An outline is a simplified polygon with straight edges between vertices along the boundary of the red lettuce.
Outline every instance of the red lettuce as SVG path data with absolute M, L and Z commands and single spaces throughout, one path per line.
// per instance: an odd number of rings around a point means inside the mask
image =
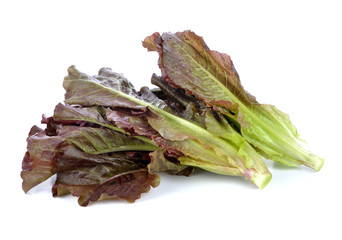
M 68 193 L 78 196 L 80 205 L 85 206 L 91 201 L 95 201 L 106 198 L 119 198 L 132 202 L 139 198 L 142 193 L 149 191 L 150 186 L 155 187 L 159 185 L 159 176 L 150 172 L 147 167 L 150 162 L 149 152 L 160 149 L 152 144 L 116 131 L 86 122 L 79 122 L 82 126 L 74 124 L 66 124 L 67 120 L 58 119 L 65 124 L 59 124 L 52 118 L 43 120 L 47 123 L 47 128 L 44 130 L 34 126 L 30 132 L 30 135 L 27 140 L 28 144 L 26 153 L 23 162 L 21 175 L 23 180 L 23 190 L 26 192 L 38 184 L 44 181 L 53 175 L 57 173 L 57 179 L 53 189 L 53 196 L 59 196 Z M 62 105 L 58 104 L 56 109 L 61 109 Z M 81 109 L 75 109 L 76 112 Z M 93 126 L 86 126 L 89 124 Z
M 144 39 L 143 44 L 149 51 L 159 52 L 159 66 L 162 72 L 160 77 L 153 73 L 151 82 L 159 88 L 153 89 L 142 87 L 138 92 L 129 80 L 108 68 L 101 68 L 98 75 L 90 76 L 77 70 L 74 66 L 69 67 L 63 85 L 66 92 L 64 102 L 56 105 L 53 116 L 48 118 L 44 116 L 41 123 L 46 125 L 45 130 L 33 125 L 27 139 L 27 150 L 22 163 L 23 191 L 27 191 L 54 175 L 56 180 L 52 188 L 53 197 L 69 194 L 78 197 L 78 201 L 81 206 L 104 199 L 123 199 L 132 203 L 153 187 L 157 187 L 160 181 L 159 172 L 188 176 L 198 167 L 215 173 L 246 178 L 260 188 L 265 187 L 272 178 L 261 156 L 292 166 L 303 164 L 318 170 L 322 167 L 324 160 L 314 155 L 302 146 L 297 131 L 290 121 L 288 116 L 271 105 L 261 104 L 242 87 L 238 74 L 229 56 L 209 49 L 202 38 L 190 31 L 175 33 L 156 33 Z
M 236 133 L 229 136 L 221 136 L 213 132 L 208 131 L 207 128 L 221 128 L 222 123 L 225 127 L 229 127 L 226 131 L 235 133 L 235 129 L 228 124 L 223 118 L 217 120 L 212 119 L 210 110 L 203 112 L 204 119 L 206 127 L 185 118 L 180 117 L 172 108 L 146 88 L 142 88 L 138 94 L 130 84 L 126 84 L 123 88 L 121 82 L 127 83 L 128 82 L 123 76 L 116 73 L 105 67 L 99 71 L 99 75 L 92 77 L 79 71 L 72 65 L 68 70 L 69 74 L 65 79 L 63 85 L 66 91 L 65 98 L 66 103 L 72 105 L 79 105 L 83 107 L 89 107 L 102 106 L 107 108 L 106 113 L 106 118 L 118 126 L 131 134 L 143 136 L 150 138 L 153 143 L 165 150 L 167 154 L 170 154 L 175 157 L 184 165 L 199 167 L 214 172 L 222 174 L 243 176 L 249 179 L 259 187 L 265 187 L 271 178 L 271 175 L 265 165 L 261 158 L 249 144 L 245 141 L 243 137 Z
M 238 126 L 243 137 L 259 151 L 265 157 L 282 163 L 291 166 L 295 166 L 303 164 L 316 170 L 320 170 L 324 163 L 323 159 L 315 155 L 305 148 L 295 128 L 287 115 L 279 110 L 274 105 L 261 104 L 256 101 L 255 97 L 245 91 L 241 84 L 239 76 L 230 57 L 226 54 L 211 50 L 207 46 L 202 37 L 197 36 L 194 32 L 188 31 L 174 33 L 154 34 L 145 38 L 143 45 L 150 51 L 155 51 L 159 53 L 159 59 L 158 64 L 161 69 L 163 78 L 170 84 L 176 87 L 184 89 L 188 93 L 196 96 L 209 106 L 225 115 L 231 122 Z

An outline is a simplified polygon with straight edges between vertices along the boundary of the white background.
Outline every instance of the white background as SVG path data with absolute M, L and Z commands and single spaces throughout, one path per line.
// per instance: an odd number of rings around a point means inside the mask
M 13 0 L 0 3 L 1 150 L 0 193 L 1 239 L 234 239 L 339 239 L 342 209 L 341 204 L 341 102 L 342 8 L 338 1 L 219 1 L 215 0 L 199 1 L 70 1 L 17 1 Z M 290 168 L 266 161 L 274 178 L 264 190 L 258 189 L 249 182 L 239 178 L 221 176 L 200 171 L 189 178 L 163 175 L 160 186 L 145 194 L 133 204 L 120 201 L 109 201 L 92 204 L 85 208 L 78 206 L 76 197 L 52 198 L 51 193 L 51 179 L 33 189 L 26 195 L 21 189 L 21 162 L 26 149 L 26 137 L 31 126 L 40 122 L 42 114 L 51 115 L 55 105 L 64 100 L 62 82 L 68 66 L 74 64 L 80 70 L 94 76 L 101 67 L 111 67 L 114 71 L 123 73 L 138 87 L 148 85 L 153 72 L 159 73 L 156 53 L 149 53 L 140 45 L 143 39 L 154 32 L 181 31 L 189 28 L 203 37 L 211 49 L 228 53 L 232 58 L 244 87 L 263 103 L 272 103 L 289 115 L 312 151 L 327 160 L 319 173 L 304 167 Z

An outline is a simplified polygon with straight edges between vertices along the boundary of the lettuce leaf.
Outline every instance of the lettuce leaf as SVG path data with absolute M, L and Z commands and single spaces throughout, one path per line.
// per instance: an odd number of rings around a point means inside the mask
M 111 129 L 124 134 L 128 135 L 130 134 L 119 127 L 108 121 L 105 116 L 106 112 L 105 108 L 100 106 L 94 107 L 89 107 L 73 106 L 66 104 L 58 103 L 55 108 L 54 113 L 52 118 L 55 122 L 63 124 L 74 124 L 78 125 L 87 124 L 95 124 L 95 125 Z M 154 145 L 151 140 L 145 137 L 138 136 L 134 136 L 134 138 L 138 139 L 147 143 L 147 144 Z
M 132 203 L 133 202 L 141 197 L 141 194 L 149 191 L 151 187 L 158 187 L 161 178 L 156 174 L 150 174 L 147 169 L 142 169 L 138 170 L 135 170 L 112 176 L 105 181 L 99 184 L 83 185 L 74 185 L 72 181 L 69 183 L 64 183 L 66 176 L 58 175 L 56 183 L 53 187 L 53 196 L 59 196 L 70 193 L 74 196 L 79 197 L 78 202 L 81 206 L 87 206 L 91 202 L 109 199 L 122 199 Z M 85 172 L 78 172 L 79 176 L 83 177 Z M 92 172 L 98 173 L 98 169 L 96 169 Z M 71 175 L 68 173 L 63 173 L 63 175 Z
M 100 127 L 84 121 L 79 125 L 72 123 L 67 124 L 65 119 L 59 119 L 63 124 L 58 123 L 52 118 L 43 118 L 42 122 L 47 124 L 47 128 L 44 130 L 36 126 L 31 129 L 27 142 L 27 151 L 23 160 L 21 176 L 23 180 L 22 187 L 25 192 L 57 173 L 57 179 L 53 189 L 54 196 L 59 196 L 68 193 L 78 196 L 80 205 L 85 206 L 90 202 L 108 198 L 119 198 L 132 202 L 139 198 L 141 194 L 149 191 L 150 186 L 154 187 L 158 186 L 160 180 L 157 174 L 150 173 L 147 167 L 150 162 L 149 152 L 161 149 L 155 145 L 107 128 Z
M 152 83 L 158 86 L 164 94 L 164 99 L 172 98 L 171 103 L 178 102 L 183 108 L 178 107 L 176 112 L 184 118 L 194 122 L 207 129 L 213 135 L 224 139 L 237 149 L 240 155 L 244 155 L 247 165 L 249 161 L 253 162 L 253 159 L 259 158 L 259 156 L 245 140 L 240 133 L 236 131 L 236 127 L 234 124 L 230 124 L 226 118 L 218 111 L 210 109 L 194 96 L 189 95 L 182 89 L 173 87 L 165 81 L 162 77 L 158 77 L 154 74 L 152 77 Z M 186 158 L 181 158 L 182 163 L 190 165 L 199 166 L 192 159 Z M 216 169 L 216 172 L 208 163 L 205 169 L 218 173 L 223 171 Z M 261 169 L 264 166 L 260 166 Z
M 141 194 L 149 191 L 151 186 L 156 188 L 161 180 L 157 174 L 150 174 L 145 164 L 150 160 L 142 156 L 130 155 L 123 153 L 116 153 L 108 155 L 101 154 L 97 155 L 85 153 L 81 151 L 73 146 L 68 146 L 57 161 L 57 177 L 56 182 L 53 187 L 53 196 L 59 196 L 71 193 L 74 196 L 80 197 L 78 201 L 81 206 L 86 206 L 91 202 L 106 199 L 123 199 L 129 202 L 133 202 L 141 197 Z
M 129 82 L 124 77 L 113 72 L 107 68 L 102 68 L 99 72 L 98 76 L 91 77 L 79 71 L 72 65 L 68 70 L 69 74 L 64 80 L 63 85 L 66 91 L 65 98 L 65 103 L 71 105 L 79 105 L 83 107 L 89 107 L 102 106 L 107 108 L 106 115 L 107 119 L 129 132 L 148 137 L 156 144 L 167 151 L 176 155 L 182 164 L 184 159 L 190 159 L 194 162 L 193 166 L 201 167 L 218 173 L 230 175 L 242 175 L 249 179 L 259 187 L 265 187 L 272 177 L 259 155 L 255 153 L 253 148 L 246 149 L 247 142 L 241 137 L 243 143 L 233 144 L 226 139 L 219 136 L 215 136 L 204 128 L 192 122 L 177 116 L 172 109 L 163 101 L 155 96 L 152 92 L 144 87 L 138 94 L 130 84 L 122 84 Z M 131 111 L 130 113 L 120 114 L 123 109 Z M 217 171 L 214 169 L 217 165 Z
M 297 166 L 301 164 L 308 166 L 316 170 L 320 170 L 324 163 L 323 159 L 315 155 L 305 148 L 303 143 L 296 129 L 291 122 L 288 115 L 278 110 L 275 106 L 258 103 L 255 98 L 246 91 L 242 86 L 237 72 L 230 57 L 226 54 L 211 50 L 207 46 L 202 37 L 197 36 L 194 32 L 188 31 L 174 33 L 154 34 L 145 38 L 142 45 L 150 51 L 155 51 L 159 53 L 159 59 L 158 64 L 161 69 L 163 78 L 171 85 L 184 89 L 190 94 L 195 95 L 209 106 L 225 115 L 233 123 L 238 123 L 242 136 L 258 150 L 264 157 L 280 162 L 289 166 Z
M 27 139 L 27 151 L 23 159 L 22 164 L 21 178 L 23 179 L 22 187 L 24 192 L 28 192 L 30 189 L 49 178 L 56 173 L 56 160 L 63 150 L 62 149 L 63 137 L 50 136 L 46 135 L 45 131 L 37 126 L 33 126 L 30 131 L 29 136 Z
M 172 158 L 166 154 L 165 155 L 165 151 L 157 150 L 155 151 L 150 153 L 149 155 L 151 159 L 151 161 L 149 165 L 148 166 L 149 171 L 152 173 L 165 172 L 169 173 L 173 175 L 183 175 L 188 176 L 194 171 L 194 167 L 189 167 L 185 165 L 181 165 L 176 158 Z

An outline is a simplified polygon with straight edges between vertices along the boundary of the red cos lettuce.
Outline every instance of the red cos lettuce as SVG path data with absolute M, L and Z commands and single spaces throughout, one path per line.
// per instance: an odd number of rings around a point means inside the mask
M 302 141 L 299 136 L 296 129 L 291 122 L 288 115 L 282 112 L 272 105 L 262 104 L 258 103 L 255 98 L 246 91 L 242 86 L 237 72 L 230 57 L 226 54 L 211 50 L 207 46 L 202 37 L 197 36 L 194 32 L 188 31 L 173 33 L 165 33 L 161 35 L 157 33 L 145 38 L 143 45 L 150 51 L 155 51 L 159 53 L 159 59 L 158 63 L 162 73 L 162 77 L 172 85 L 184 89 L 189 93 L 195 95 L 209 106 L 219 111 L 231 121 L 239 125 L 240 131 L 243 137 L 265 157 L 282 163 L 289 166 L 297 166 L 302 164 L 310 167 L 316 170 L 320 170 L 324 163 L 323 159 L 315 155 L 305 148 Z
M 155 33 L 144 40 L 143 45 L 150 51 L 159 52 L 159 63 L 162 73 L 160 78 L 154 73 L 150 82 L 159 88 L 151 89 L 144 87 L 137 91 L 129 80 L 108 68 L 101 68 L 98 75 L 90 76 L 77 70 L 74 66 L 70 67 L 62 85 L 66 90 L 64 102 L 56 105 L 53 117 L 43 117 L 42 123 L 47 125 L 45 129 L 33 126 L 27 139 L 27 150 L 22 163 L 23 188 L 25 192 L 56 174 L 56 181 L 52 188 L 53 196 L 71 194 L 78 197 L 80 206 L 86 206 L 91 202 L 106 199 L 124 199 L 132 203 L 153 187 L 157 187 L 160 181 L 159 172 L 188 176 L 198 167 L 218 174 L 239 176 L 248 179 L 260 188 L 265 187 L 271 179 L 271 174 L 263 161 L 261 156 L 292 166 L 303 164 L 317 170 L 322 167 L 324 160 L 314 155 L 302 146 L 297 131 L 290 121 L 288 116 L 272 106 L 258 103 L 255 98 L 243 89 L 239 77 L 229 56 L 225 54 L 210 50 L 201 37 L 190 31 L 174 33 Z

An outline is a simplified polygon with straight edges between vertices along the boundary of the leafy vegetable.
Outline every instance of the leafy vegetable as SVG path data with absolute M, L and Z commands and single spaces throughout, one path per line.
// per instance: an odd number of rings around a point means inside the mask
M 143 45 L 150 51 L 155 51 L 159 53 L 159 59 L 158 63 L 161 69 L 163 78 L 171 85 L 184 89 L 190 94 L 195 95 L 209 106 L 225 115 L 234 123 L 238 123 L 242 136 L 258 150 L 265 157 L 282 163 L 291 166 L 295 166 L 303 164 L 319 171 L 323 165 L 324 160 L 304 148 L 296 129 L 291 122 L 287 114 L 280 111 L 275 107 L 271 105 L 259 104 L 254 97 L 244 90 L 240 82 L 239 76 L 235 69 L 230 57 L 226 54 L 210 50 L 202 38 L 190 31 L 174 33 L 165 33 L 161 35 L 157 33 L 145 38 Z
M 128 156 L 124 153 L 117 153 L 109 155 L 98 155 L 88 154 L 81 151 L 72 146 L 68 146 L 61 157 L 57 160 L 57 179 L 53 189 L 53 196 L 60 196 L 70 193 L 75 196 L 79 197 L 79 204 L 84 207 L 91 201 L 96 201 L 106 199 L 124 199 L 129 202 L 133 202 L 140 197 L 141 193 L 149 192 L 150 186 L 155 187 L 159 186 L 160 177 L 155 174 L 150 174 L 146 167 L 146 160 L 140 156 Z
M 52 118 L 42 120 L 49 126 L 44 130 L 34 126 L 31 131 L 27 140 L 28 144 L 27 150 L 23 162 L 21 175 L 23 179 L 23 190 L 26 192 L 38 184 L 44 181 L 53 175 L 57 173 L 57 179 L 53 189 L 54 196 L 59 196 L 70 192 L 74 195 L 80 197 L 79 200 L 80 205 L 85 206 L 91 201 L 95 201 L 106 198 L 118 198 L 125 199 L 130 202 L 140 198 L 141 193 L 147 192 L 150 188 L 150 186 L 155 187 L 159 185 L 159 175 L 149 173 L 147 166 L 150 162 L 150 158 L 148 152 L 160 149 L 157 146 L 126 135 L 108 128 L 104 128 L 93 126 L 87 126 L 88 122 L 82 122 L 82 126 L 57 124 Z M 56 109 L 61 109 L 62 105 L 58 104 Z M 66 123 L 65 118 L 61 122 Z M 75 109 L 76 112 L 81 109 Z
M 178 153 L 178 160 L 183 164 L 195 166 L 199 167 L 222 174 L 233 175 L 242 175 L 248 178 L 258 186 L 262 188 L 269 182 L 271 175 L 259 155 L 255 153 L 254 149 L 244 147 L 249 144 L 241 137 L 241 142 L 234 144 L 219 136 L 214 135 L 205 129 L 172 113 L 172 109 L 164 102 L 156 97 L 152 92 L 145 88 L 142 89 L 140 95 L 130 86 L 120 87 L 125 83 L 129 81 L 107 68 L 100 69 L 98 76 L 92 77 L 80 72 L 73 65 L 68 69 L 69 75 L 65 78 L 63 86 L 66 90 L 65 99 L 65 103 L 80 105 L 84 107 L 88 107 L 99 106 L 108 107 L 106 117 L 129 132 L 148 137 L 156 144 L 166 150 L 166 152 Z M 125 110 L 125 114 L 119 114 L 123 107 Z
M 209 49 L 201 37 L 190 31 L 174 33 L 155 33 L 144 40 L 143 45 L 150 51 L 159 52 L 159 65 L 162 71 L 162 76 L 152 75 L 151 83 L 158 87 L 151 90 L 147 87 L 142 87 L 139 92 L 135 90 L 133 84 L 122 75 L 114 72 L 108 68 L 101 68 L 97 76 L 90 76 L 77 70 L 74 65 L 68 68 L 68 76 L 64 78 L 63 86 L 66 91 L 64 102 L 56 105 L 53 116 L 47 117 L 43 116 L 41 123 L 46 125 L 45 130 L 33 125 L 27 139 L 27 151 L 22 162 L 21 176 L 23 180 L 22 187 L 25 192 L 54 175 L 56 180 L 52 188 L 53 197 L 69 194 L 78 197 L 78 201 L 81 206 L 104 199 L 122 199 L 133 202 L 153 187 L 157 187 L 160 181 L 159 172 L 188 176 L 198 167 L 218 174 L 239 176 L 248 179 L 260 188 L 265 187 L 272 178 L 261 156 L 292 166 L 303 164 L 318 170 L 322 167 L 324 160 L 314 155 L 303 147 L 296 129 L 292 124 L 288 116 L 271 105 L 259 104 L 254 97 L 243 89 L 239 77 L 229 56 Z

